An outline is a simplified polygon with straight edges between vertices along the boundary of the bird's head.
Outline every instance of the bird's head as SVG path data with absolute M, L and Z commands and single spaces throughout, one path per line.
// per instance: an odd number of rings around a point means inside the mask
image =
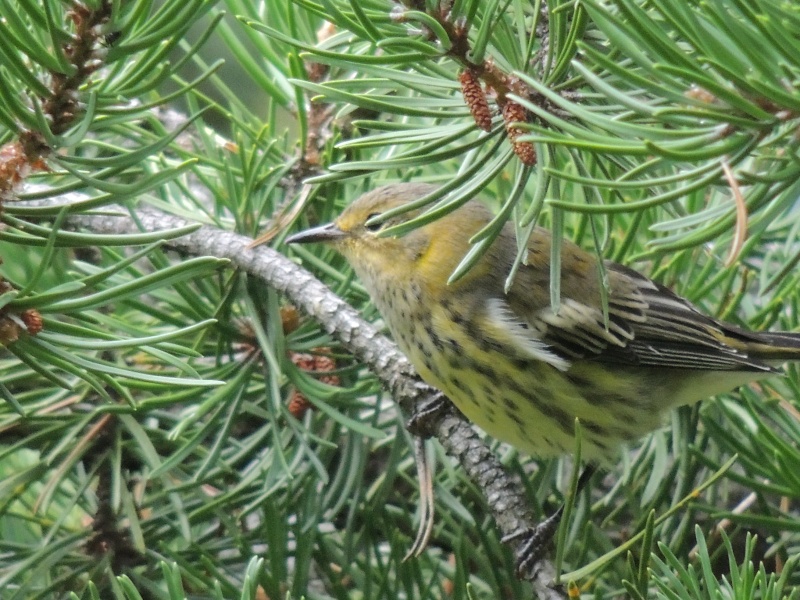
M 428 195 L 437 188 L 431 184 L 402 183 L 380 187 L 361 196 L 331 223 L 300 232 L 287 239 L 287 243 L 302 243 L 319 242 L 328 243 L 345 256 L 365 283 L 393 278 L 400 284 L 413 273 L 420 279 L 445 283 L 468 250 L 470 237 L 489 222 L 492 213 L 479 202 L 471 201 L 440 219 L 399 236 L 381 235 L 388 228 L 408 221 L 419 215 L 423 209 L 412 210 L 397 216 L 373 223 L 373 218 L 393 209 Z

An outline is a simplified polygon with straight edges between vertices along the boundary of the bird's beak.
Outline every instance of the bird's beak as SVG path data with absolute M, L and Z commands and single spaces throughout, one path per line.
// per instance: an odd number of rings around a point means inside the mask
M 329 223 L 324 225 L 309 229 L 298 233 L 291 236 L 284 241 L 289 244 L 300 244 L 318 242 L 334 242 L 347 236 L 346 232 L 342 231 L 333 223 Z

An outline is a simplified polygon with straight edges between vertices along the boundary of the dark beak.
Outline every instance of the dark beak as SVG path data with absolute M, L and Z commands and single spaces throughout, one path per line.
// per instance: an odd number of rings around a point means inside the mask
M 285 240 L 287 244 L 322 242 L 333 242 L 344 238 L 347 234 L 341 230 L 333 223 L 323 225 L 300 232 L 289 237 Z

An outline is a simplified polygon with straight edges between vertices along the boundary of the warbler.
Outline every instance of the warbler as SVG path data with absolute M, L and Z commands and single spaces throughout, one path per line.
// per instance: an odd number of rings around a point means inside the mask
M 595 463 L 610 463 L 621 446 L 660 426 L 667 411 L 772 375 L 784 361 L 800 360 L 800 334 L 749 331 L 704 315 L 687 300 L 632 269 L 610 261 L 603 263 L 607 280 L 607 320 L 604 316 L 601 271 L 596 256 L 565 240 L 561 246 L 560 301 L 557 311 L 551 304 L 550 285 L 551 232 L 537 227 L 527 243 L 527 253 L 507 293 L 503 288 L 518 250 L 513 226 L 507 224 L 485 254 L 462 278 L 448 284 L 451 275 L 470 248 L 469 239 L 489 223 L 494 214 L 475 198 L 440 219 L 400 236 L 380 236 L 382 230 L 420 215 L 419 208 L 376 224 L 370 219 L 435 191 L 435 185 L 404 183 L 377 188 L 356 200 L 333 222 L 287 238 L 288 243 L 327 242 L 346 257 L 367 290 L 399 346 L 426 382 L 442 391 L 469 420 L 494 437 L 533 456 L 548 457 L 575 451 L 575 418 L 581 421 L 583 457 Z

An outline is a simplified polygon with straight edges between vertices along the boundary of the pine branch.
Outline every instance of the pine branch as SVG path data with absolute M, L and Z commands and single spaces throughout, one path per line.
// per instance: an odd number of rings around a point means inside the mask
M 195 256 L 210 256 L 231 260 L 231 265 L 259 278 L 281 293 L 315 320 L 376 375 L 406 413 L 411 414 L 440 394 L 437 390 L 421 382 L 412 366 L 392 341 L 383 335 L 370 323 L 361 318 L 357 311 L 306 270 L 275 250 L 266 246 L 248 247 L 254 242 L 251 238 L 206 225 L 189 234 L 165 242 L 165 247 Z M 480 488 L 502 534 L 506 536 L 535 525 L 521 481 L 506 471 L 495 455 L 461 414 L 453 409 L 432 416 L 433 421 L 426 424 L 449 455 L 454 456 L 473 482 Z M 123 206 L 110 205 L 105 207 L 104 214 L 75 214 L 67 217 L 65 225 L 99 234 L 129 235 L 145 232 L 171 231 L 192 225 L 188 220 L 147 207 L 139 208 L 129 216 Z M 543 561 L 528 573 L 520 574 L 530 581 L 539 597 L 557 599 L 565 597 L 553 584 L 555 570 L 551 562 Z M 46 200 L 48 206 L 65 204 L 63 198 Z M 516 550 L 519 540 L 509 542 Z M 41 207 L 45 203 L 24 203 Z

